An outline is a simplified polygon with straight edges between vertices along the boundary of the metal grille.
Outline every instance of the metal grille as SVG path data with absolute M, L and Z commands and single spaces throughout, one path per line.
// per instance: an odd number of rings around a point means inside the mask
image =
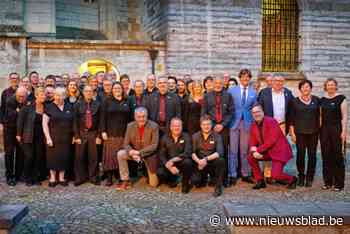
M 297 0 L 263 0 L 263 10 L 262 51 L 263 58 L 262 61 L 262 70 L 268 72 L 289 72 L 297 70 L 298 62 L 298 9 Z

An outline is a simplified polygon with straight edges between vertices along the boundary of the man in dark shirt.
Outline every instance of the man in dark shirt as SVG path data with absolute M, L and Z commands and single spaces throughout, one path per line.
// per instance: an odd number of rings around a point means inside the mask
M 236 178 L 228 178 L 228 156 L 229 134 L 229 128 L 228 128 L 234 113 L 234 103 L 231 95 L 227 93 L 224 89 L 224 85 L 223 80 L 219 77 L 214 78 L 214 90 L 204 96 L 204 101 L 202 109 L 202 115 L 209 115 L 213 122 L 213 131 L 221 135 L 222 139 L 223 139 L 224 151 L 223 157 L 225 158 L 226 166 L 224 169 L 224 186 L 228 187 L 236 183 Z
M 158 91 L 158 88 L 156 86 L 156 76 L 153 74 L 151 74 L 147 76 L 146 81 L 146 87 L 144 91 L 144 94 L 147 96 L 153 94 L 153 93 Z
M 149 115 L 149 119 L 157 123 L 159 127 L 161 135 L 167 132 L 168 126 L 169 128 L 170 120 L 174 117 L 181 118 L 181 107 L 179 98 L 176 94 L 168 92 L 167 82 L 167 78 L 163 77 L 158 79 L 158 86 L 159 92 L 154 93 L 143 100 L 143 106 L 147 108 Z
M 157 174 L 161 182 L 167 183 L 171 187 L 176 187 L 178 178 L 180 173 L 182 173 L 182 193 L 188 193 L 190 189 L 189 185 L 189 181 L 191 174 L 193 165 L 191 158 L 192 149 L 191 144 L 191 140 L 190 136 L 186 133 L 182 132 L 182 123 L 181 119 L 175 117 L 171 121 L 169 134 L 164 135 L 161 141 L 159 155 L 161 166 L 157 169 Z
M 208 174 L 208 172 L 215 182 L 215 186 L 214 195 L 216 197 L 221 195 L 223 191 L 223 186 L 222 186 L 225 169 L 224 148 L 222 138 L 219 134 L 212 130 L 212 122 L 210 116 L 205 115 L 201 117 L 200 122 L 201 131 L 194 134 L 192 138 L 193 144 L 193 149 L 192 158 L 195 165 L 193 174 L 191 178 L 191 183 L 198 186 L 196 187 L 201 187 L 206 185 Z
M 16 91 L 15 95 L 12 96 L 7 100 L 5 112 L 3 119 L 4 131 L 4 139 L 5 159 L 5 163 L 7 184 L 10 186 L 16 186 L 16 181 L 20 179 L 22 175 L 24 163 L 22 151 L 17 142 L 16 136 L 17 130 L 16 124 L 17 120 L 17 116 L 21 108 L 26 105 L 27 91 L 24 87 L 19 87 Z
M 12 73 L 10 73 L 8 78 L 9 82 L 9 87 L 2 92 L 1 97 L 0 117 L 0 123 L 3 124 L 3 118 L 6 111 L 6 105 L 8 98 L 14 95 L 17 89 L 19 80 L 19 74 L 14 72 Z
M 101 144 L 101 139 L 99 138 L 98 131 L 100 111 L 100 106 L 99 102 L 93 99 L 93 90 L 91 86 L 85 86 L 83 92 L 84 98 L 80 100 L 75 104 L 74 109 L 74 114 L 73 125 L 74 135 L 76 146 L 76 150 L 74 166 L 75 178 L 75 186 L 78 186 L 85 182 L 89 179 L 92 184 L 99 185 L 100 183 L 98 176 L 98 169 L 97 144 Z M 87 155 L 88 159 L 88 167 L 85 166 L 84 160 Z M 88 171 L 85 170 L 88 168 Z
M 184 123 L 186 123 L 187 122 L 186 117 L 186 106 L 188 102 L 188 95 L 186 91 L 186 84 L 185 80 L 181 79 L 180 78 L 177 82 L 177 88 L 178 86 L 177 92 L 177 96 L 178 94 L 181 105 L 181 111 L 182 115 L 181 118 Z M 184 129 L 184 131 L 187 131 L 187 129 Z

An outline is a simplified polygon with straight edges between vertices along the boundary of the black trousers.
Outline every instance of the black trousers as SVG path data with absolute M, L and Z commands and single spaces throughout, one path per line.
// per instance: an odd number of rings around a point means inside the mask
M 182 175 L 182 184 L 183 186 L 187 186 L 189 185 L 189 181 L 193 170 L 193 164 L 192 159 L 186 158 L 181 161 L 177 162 L 174 163 L 174 166 L 179 170 Z M 157 169 L 157 175 L 161 183 L 170 183 L 174 182 L 178 179 L 178 175 L 174 175 L 164 166 L 166 165 L 163 165 Z
M 224 147 L 224 157 L 225 163 L 223 175 L 223 180 L 229 179 L 228 178 L 228 168 L 229 164 L 228 159 L 228 155 L 230 140 L 230 132 L 229 128 L 224 128 L 221 133 L 222 138 Z
M 29 143 L 25 143 L 21 144 L 21 147 L 23 151 L 24 155 L 24 179 L 27 181 L 37 182 L 45 179 L 47 175 L 45 151 L 45 145 L 44 141 L 39 142 L 37 141 L 38 142 Z
M 306 179 L 312 181 L 314 177 L 316 165 L 316 158 L 318 139 L 318 133 L 310 134 L 302 134 L 296 133 L 296 138 L 297 156 L 296 163 L 299 176 L 304 177 L 305 175 L 305 156 L 307 151 L 308 157 Z
M 89 132 L 81 133 L 81 144 L 76 144 L 74 167 L 75 181 L 78 182 L 83 182 L 89 180 L 96 180 L 98 177 L 98 160 L 97 147 L 96 142 L 97 132 L 93 131 Z
M 202 184 L 206 182 L 209 174 L 211 178 L 214 178 L 215 185 L 218 187 L 218 186 L 222 186 L 224 175 L 225 159 L 223 158 L 218 158 L 207 162 L 209 163 L 207 165 L 204 169 L 200 170 L 198 169 L 198 165 L 194 162 L 193 161 L 194 166 L 193 175 L 192 173 L 191 179 L 191 183 L 194 185 L 198 185 Z
M 11 128 L 4 126 L 4 132 L 3 130 L 4 139 L 5 161 L 5 167 L 6 171 L 5 174 L 7 179 L 12 178 L 16 178 L 14 179 L 20 180 L 23 174 L 24 161 L 24 157 L 23 152 L 17 141 L 16 136 L 16 130 L 15 128 Z
M 341 126 L 323 126 L 321 130 L 320 138 L 321 148 L 321 152 L 323 163 L 323 174 L 324 184 L 329 186 L 333 186 L 333 185 L 337 188 L 344 188 L 345 172 L 345 160 L 342 154 L 342 144 L 340 136 L 341 132 Z

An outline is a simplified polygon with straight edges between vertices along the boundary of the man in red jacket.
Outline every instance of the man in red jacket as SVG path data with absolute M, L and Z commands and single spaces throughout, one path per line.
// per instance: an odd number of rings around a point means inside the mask
M 252 169 L 256 184 L 252 189 L 259 189 L 267 187 L 264 180 L 259 165 L 259 161 L 265 161 L 272 160 L 272 178 L 281 182 L 287 183 L 289 189 L 296 189 L 296 177 L 289 175 L 283 172 L 283 169 L 286 164 L 292 157 L 292 150 L 286 138 L 280 128 L 277 121 L 273 118 L 265 116 L 261 105 L 257 104 L 252 109 L 252 115 L 255 121 L 251 126 L 250 135 L 250 143 L 249 145 L 250 153 L 248 157 L 248 161 Z

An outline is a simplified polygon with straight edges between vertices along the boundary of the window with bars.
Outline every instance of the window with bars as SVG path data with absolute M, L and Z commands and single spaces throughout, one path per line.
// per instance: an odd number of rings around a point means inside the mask
M 298 63 L 298 18 L 299 20 L 297 0 L 263 0 L 263 9 L 262 7 L 263 14 L 262 37 L 262 70 L 266 72 L 290 72 L 297 71 Z

